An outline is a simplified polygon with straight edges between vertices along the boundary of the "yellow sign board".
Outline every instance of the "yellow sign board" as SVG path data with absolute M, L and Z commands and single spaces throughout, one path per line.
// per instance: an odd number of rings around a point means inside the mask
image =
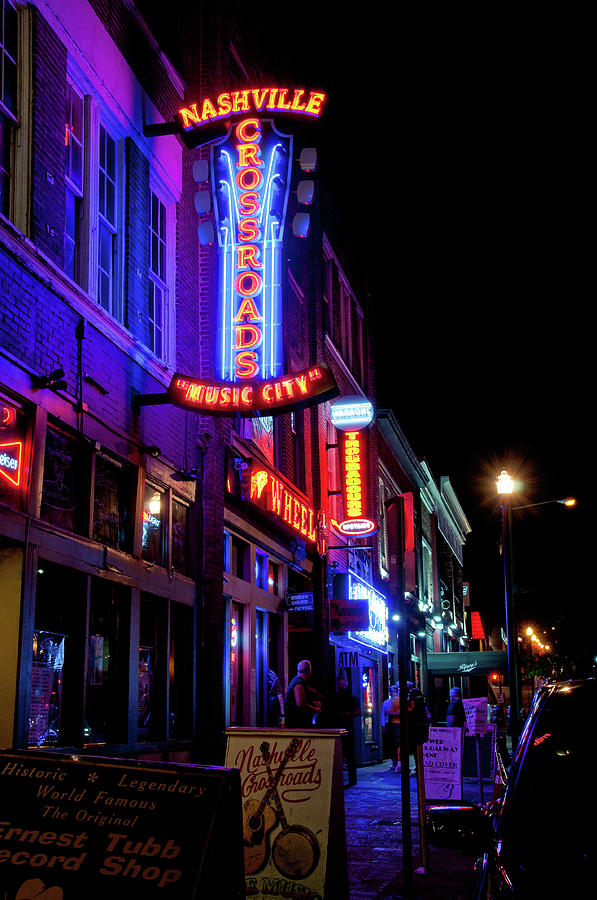
M 274 893 L 283 896 L 302 896 L 317 900 L 332 896 L 341 900 L 348 897 L 341 741 L 344 730 L 294 730 L 251 728 L 232 728 L 227 731 L 226 766 L 240 770 L 246 893 L 247 897 L 266 898 Z M 300 885 L 303 890 L 300 894 L 294 892 Z M 333 865 L 328 865 L 328 859 L 333 859 Z

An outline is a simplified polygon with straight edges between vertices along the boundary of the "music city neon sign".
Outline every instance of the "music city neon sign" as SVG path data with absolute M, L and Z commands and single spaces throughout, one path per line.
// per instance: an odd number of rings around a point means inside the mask
M 338 390 L 331 371 L 326 364 L 319 364 L 303 371 L 256 383 L 234 384 L 195 378 L 178 373 L 172 378 L 167 397 L 169 401 L 185 408 L 214 414 L 227 415 L 237 414 L 244 417 L 254 416 L 258 413 L 281 412 L 287 409 L 295 409 L 321 402 L 337 394 Z

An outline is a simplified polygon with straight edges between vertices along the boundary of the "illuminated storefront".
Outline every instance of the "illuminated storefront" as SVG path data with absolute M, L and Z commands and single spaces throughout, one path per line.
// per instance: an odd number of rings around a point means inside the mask
M 352 571 L 333 576 L 333 597 L 330 602 L 333 613 L 335 603 L 344 604 L 356 611 L 363 610 L 365 614 L 362 630 L 353 630 L 342 621 L 335 622 L 332 615 L 330 627 L 330 643 L 333 648 L 336 668 L 347 671 L 353 695 L 359 693 L 361 712 L 359 726 L 355 731 L 357 761 L 362 764 L 381 760 L 381 730 L 380 713 L 383 700 L 383 674 L 387 664 L 388 628 L 388 609 L 385 597 L 371 585 Z

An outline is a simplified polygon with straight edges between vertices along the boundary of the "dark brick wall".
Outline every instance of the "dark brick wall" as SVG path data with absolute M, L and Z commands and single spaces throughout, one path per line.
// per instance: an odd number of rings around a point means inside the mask
M 64 171 L 64 150 L 66 67 L 66 49 L 56 37 L 46 21 L 38 12 L 34 11 L 33 24 L 32 173 L 31 222 L 31 236 L 34 243 L 54 262 L 61 267 L 64 263 L 65 190 Z
M 125 198 L 125 250 L 124 273 L 125 313 L 125 324 L 134 335 L 147 346 L 149 346 L 148 309 L 149 285 L 149 263 L 150 188 L 149 183 L 150 170 L 149 162 L 131 139 L 127 137 L 125 144 L 126 189 Z

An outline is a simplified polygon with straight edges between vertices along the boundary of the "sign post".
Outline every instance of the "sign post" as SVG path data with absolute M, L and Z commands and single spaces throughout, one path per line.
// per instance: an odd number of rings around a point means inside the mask
M 425 793 L 426 799 L 436 799 L 446 801 L 461 801 L 462 797 L 462 728 L 437 727 L 433 726 L 429 730 L 429 740 L 423 746 L 423 754 L 425 782 Z
M 481 751 L 480 747 L 481 737 L 486 734 L 488 730 L 487 713 L 487 698 L 469 698 L 463 701 L 466 719 L 466 734 L 474 736 L 475 742 L 479 799 L 480 804 L 484 803 L 483 796 L 482 770 L 481 761 Z

